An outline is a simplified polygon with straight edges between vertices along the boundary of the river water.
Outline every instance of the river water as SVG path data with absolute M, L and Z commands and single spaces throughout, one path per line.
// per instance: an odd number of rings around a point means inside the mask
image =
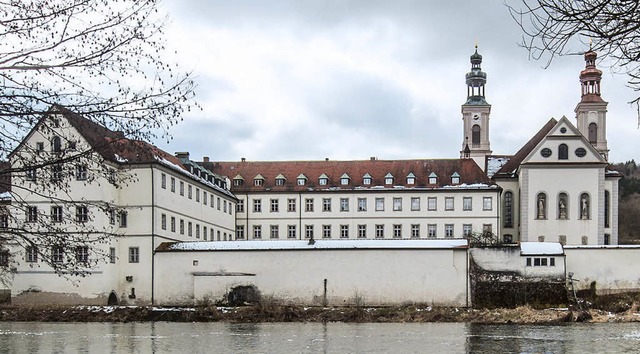
M 29 322 L 0 322 L 0 353 L 246 353 L 602 353 L 635 353 L 640 351 L 640 323 L 579 324 L 555 325 L 487 325 L 460 323 L 383 324 L 305 323 L 262 323 L 258 324 L 150 322 L 136 323 L 51 323 Z

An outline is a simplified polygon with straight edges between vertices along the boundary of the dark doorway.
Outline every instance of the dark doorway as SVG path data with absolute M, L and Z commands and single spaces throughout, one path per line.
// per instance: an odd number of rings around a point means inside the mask
M 112 306 L 114 305 L 118 305 L 118 299 L 116 293 L 113 291 L 112 291 L 109 296 L 107 305 Z

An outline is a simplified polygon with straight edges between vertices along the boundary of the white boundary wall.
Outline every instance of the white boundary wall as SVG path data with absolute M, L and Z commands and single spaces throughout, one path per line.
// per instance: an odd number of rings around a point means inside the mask
M 564 246 L 566 258 L 566 273 L 573 272 L 573 277 L 578 281 L 574 283 L 577 289 L 588 289 L 592 281 L 596 281 L 597 294 L 601 294 L 631 291 L 640 291 L 640 246 Z

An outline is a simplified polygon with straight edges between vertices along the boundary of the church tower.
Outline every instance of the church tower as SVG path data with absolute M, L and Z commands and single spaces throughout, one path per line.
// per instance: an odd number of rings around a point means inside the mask
M 580 73 L 581 91 L 581 100 L 575 108 L 577 127 L 581 133 L 596 149 L 607 161 L 609 152 L 606 139 L 606 123 L 607 103 L 601 97 L 601 85 L 602 71 L 596 68 L 595 60 L 596 62 L 597 55 L 594 51 L 590 50 L 584 54 L 586 66 Z
M 471 66 L 471 71 L 466 74 L 467 94 L 467 100 L 462 106 L 463 132 L 463 137 L 461 153 L 461 158 L 472 158 L 481 169 L 485 170 L 485 156 L 492 154 L 490 147 L 489 136 L 489 118 L 491 109 L 491 105 L 485 100 L 485 86 L 487 78 L 486 73 L 481 70 L 482 56 L 478 54 L 476 45 L 474 54 L 470 56 Z

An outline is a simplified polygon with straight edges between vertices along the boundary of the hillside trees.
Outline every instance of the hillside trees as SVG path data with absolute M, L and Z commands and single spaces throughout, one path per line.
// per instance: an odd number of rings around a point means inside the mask
M 0 179 L 6 186 L 9 176 L 22 178 L 37 170 L 43 178 L 38 178 L 38 183 L 12 184 L 11 197 L 2 193 L 0 220 L 0 246 L 12 243 L 24 248 L 36 249 L 39 262 L 51 266 L 61 275 L 85 275 L 88 268 L 108 255 L 93 257 L 91 265 L 80 261 L 72 254 L 63 254 L 64 262 L 52 263 L 52 247 L 62 247 L 66 250 L 77 250 L 81 247 L 95 249 L 95 245 L 114 235 L 94 227 L 76 214 L 79 203 L 86 207 L 87 201 L 74 200 L 69 181 L 73 178 L 73 163 L 83 159 L 89 168 L 86 184 L 101 180 L 115 184 L 123 182 L 124 175 L 114 179 L 113 169 L 105 168 L 103 157 L 93 151 L 103 147 L 66 141 L 67 137 L 58 135 L 54 119 L 43 119 L 52 107 L 77 113 L 97 124 L 86 128 L 104 126 L 128 138 L 148 141 L 155 138 L 169 138 L 169 130 L 194 104 L 194 84 L 189 73 L 183 72 L 173 63 L 167 62 L 163 37 L 166 20 L 155 0 L 7 0 L 0 7 L 0 160 L 12 163 L 0 165 Z M 19 197 L 28 194 L 45 198 L 56 192 L 55 205 L 62 207 L 61 217 L 39 217 L 36 227 L 24 224 L 24 218 L 29 212 L 29 205 Z M 51 137 L 45 149 L 54 153 L 40 154 L 41 146 L 19 145 L 37 123 L 39 134 Z M 113 213 L 113 208 L 106 202 L 90 206 L 89 220 L 96 217 L 95 213 Z M 6 276 L 19 260 L 0 258 L 0 268 Z

